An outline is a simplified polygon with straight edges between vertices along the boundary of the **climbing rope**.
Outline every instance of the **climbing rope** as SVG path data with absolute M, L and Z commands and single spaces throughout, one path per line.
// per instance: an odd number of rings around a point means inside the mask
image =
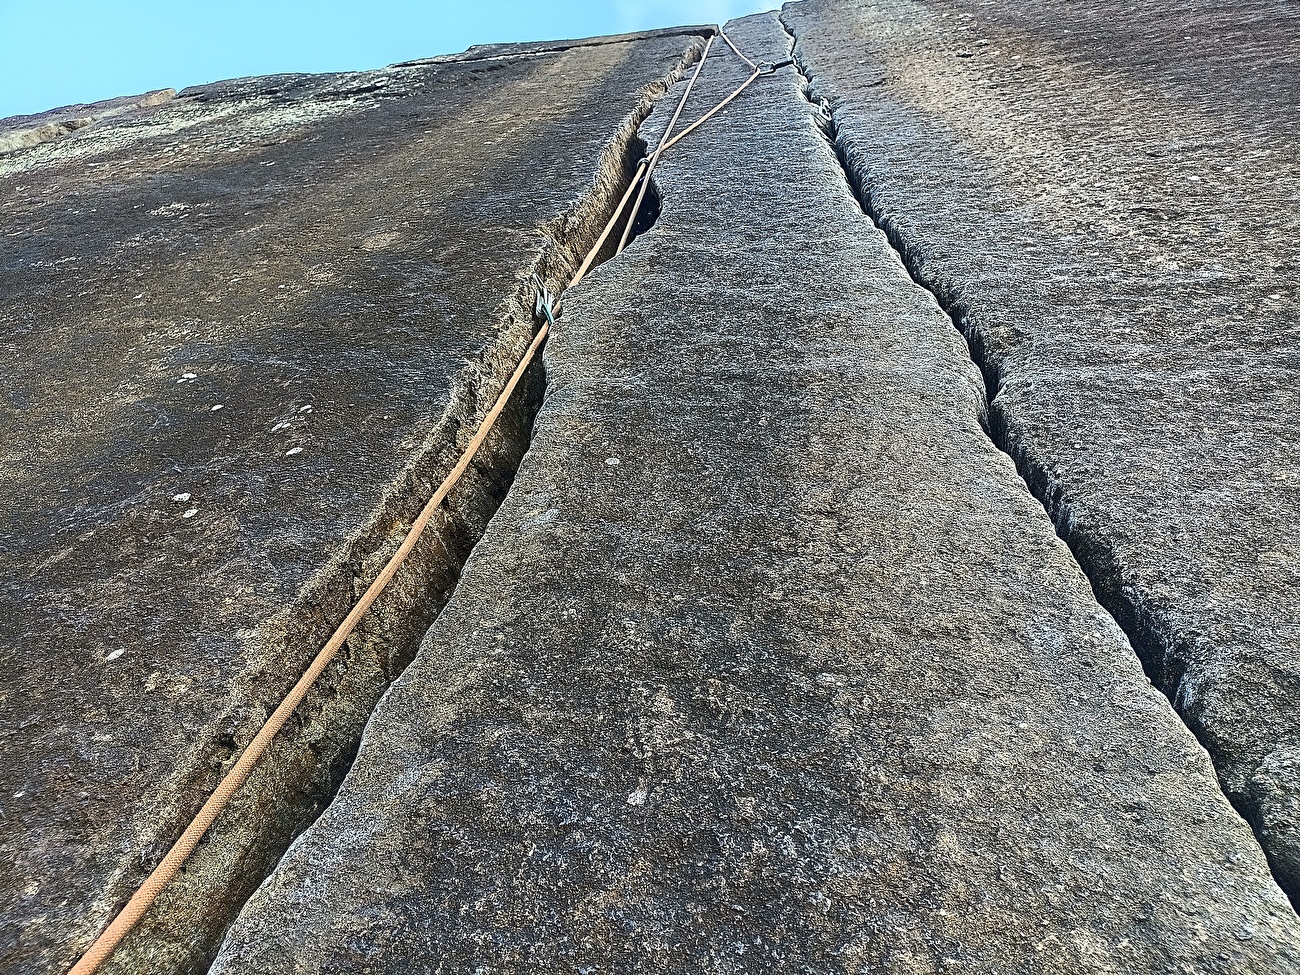
M 664 145 L 681 115 L 692 89 L 704 66 L 716 36 L 709 37 L 698 63 L 659 142 L 651 156 L 641 176 L 641 185 L 615 252 L 616 256 L 621 253 L 629 241 L 637 215 L 649 187 L 652 174 L 664 150 Z
M 751 69 L 756 69 L 757 65 L 740 50 L 725 31 L 719 30 L 718 34 L 737 56 L 743 61 L 750 66 Z
M 771 63 L 762 63 L 756 64 L 732 47 L 740 57 L 753 67 L 753 73 L 733 91 L 693 123 L 663 144 L 662 151 L 667 151 L 729 104 L 756 80 L 761 76 L 771 74 L 783 67 L 794 64 L 793 58 Z M 724 39 L 730 44 L 730 39 L 723 34 Z
M 189 858 L 208 829 L 245 782 L 278 733 L 409 556 L 434 515 L 467 470 L 559 316 L 561 297 L 555 298 L 535 273 L 532 278 L 538 288 L 534 313 L 541 326 L 461 456 L 413 522 L 401 544 L 242 753 L 171 848 L 119 912 L 74 965 L 67 975 L 91 975 L 111 956 L 124 937 L 132 931 Z M 636 202 L 629 211 L 616 253 L 625 247 L 657 161 L 669 149 L 732 101 L 759 76 L 787 64 L 756 65 L 720 30 L 708 40 L 696 68 L 663 135 L 651 156 L 640 160 L 624 194 L 600 234 L 564 290 L 572 289 L 583 279 L 622 216 L 633 193 L 637 192 Z M 670 137 L 718 34 L 754 72 L 743 84 L 676 136 Z

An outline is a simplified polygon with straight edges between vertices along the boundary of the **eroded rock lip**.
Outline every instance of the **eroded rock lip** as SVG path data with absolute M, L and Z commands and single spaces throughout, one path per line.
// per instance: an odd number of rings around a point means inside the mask
M 149 112 L 119 112 L 86 129 L 0 158 L 0 429 L 0 669 L 0 857 L 4 862 L 0 971 L 63 973 L 145 876 L 350 605 L 444 472 L 532 334 L 529 273 L 559 274 L 566 240 L 597 227 L 640 150 L 631 143 L 635 124 L 699 37 L 672 31 L 530 57 L 321 76 L 289 75 L 202 85 Z M 392 589 L 204 846 L 106 971 L 201 972 L 238 905 L 338 783 L 374 701 L 409 658 L 471 544 L 503 493 L 528 431 L 527 394 L 491 441 L 414 564 L 419 578 Z
M 712 34 L 715 28 L 710 25 L 685 26 L 598 37 L 561 40 L 509 43 L 494 43 L 474 45 L 461 52 L 431 58 L 397 63 L 396 67 L 434 63 L 485 60 L 498 57 L 552 54 L 581 47 L 659 38 L 678 38 L 684 35 L 694 35 L 703 38 Z
M 1300 749 L 1300 550 L 1293 522 L 1300 503 L 1300 330 L 1296 268 L 1300 266 L 1300 14 L 1294 6 L 1263 2 L 1195 3 L 837 3 L 809 0 L 784 11 L 815 92 L 830 108 L 839 149 L 872 216 L 887 230 L 913 274 L 935 292 L 963 330 L 994 394 L 989 423 L 1087 569 L 1099 596 L 1130 634 L 1150 673 L 1211 753 L 1226 791 L 1259 832 L 1278 877 L 1294 897 L 1300 894 L 1300 851 L 1293 757 Z
M 169 88 L 155 90 L 139 95 L 118 97 L 93 103 L 72 105 L 33 115 L 15 116 L 0 120 L 0 155 L 28 148 L 63 137 L 106 118 L 147 109 L 166 103 L 176 96 L 175 90 Z
M 767 972 L 1293 972 L 1300 963 L 1300 927 L 1250 832 L 1221 794 L 1208 759 L 1142 668 L 1010 462 L 980 427 L 983 382 L 947 316 L 912 282 L 853 198 L 793 68 L 764 79 L 660 164 L 663 215 L 650 233 L 564 298 L 566 311 L 546 350 L 548 394 L 514 485 L 414 662 L 379 705 L 342 791 L 247 905 L 225 941 L 213 975 L 386 971 Z M 790 41 L 772 15 L 727 25 L 753 58 L 781 60 Z M 749 72 L 724 50 L 700 80 L 698 106 L 716 101 Z M 651 145 L 674 97 L 667 96 L 646 127 Z

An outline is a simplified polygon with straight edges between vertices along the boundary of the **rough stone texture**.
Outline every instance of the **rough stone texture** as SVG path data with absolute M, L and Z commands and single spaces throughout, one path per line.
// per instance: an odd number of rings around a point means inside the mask
M 634 128 L 696 37 L 686 31 L 487 63 L 442 63 L 348 75 L 244 79 L 189 90 L 156 111 L 119 113 L 66 137 L 0 159 L 0 670 L 0 972 L 64 972 L 154 864 L 364 586 L 478 421 L 532 333 L 527 273 L 559 274 L 598 231 L 635 158 Z M 186 871 L 109 967 L 117 971 L 202 971 L 239 905 L 336 786 L 378 695 L 410 657 L 517 464 L 531 420 L 525 390 L 442 520 Z
M 660 222 L 573 293 L 546 353 L 547 397 L 514 485 L 413 663 L 380 703 L 340 794 L 248 904 L 226 940 L 213 974 L 447 972 L 1294 972 L 1300 964 L 1300 927 L 1249 830 L 1221 795 L 1209 760 L 1157 690 L 1012 465 L 980 428 L 983 384 L 950 320 L 908 276 L 855 202 L 791 67 L 748 92 L 662 164 Z M 789 41 L 773 16 L 731 24 L 735 38 L 757 57 L 781 58 Z M 723 49 L 701 84 L 701 107 L 739 81 L 746 69 Z
M 167 103 L 177 95 L 174 89 L 160 89 L 140 95 L 119 97 L 88 104 L 67 106 L 34 115 L 12 117 L 0 120 L 0 155 L 14 152 L 60 138 L 107 118 L 130 113 L 134 114 Z
M 1017 462 L 1093 580 L 1099 596 L 1131 635 L 1151 674 L 1210 751 L 1225 789 L 1258 830 L 1281 881 L 1300 896 L 1300 560 L 1294 519 L 1300 506 L 1300 287 L 1300 8 L 1290 3 L 987 2 L 809 2 L 784 11 L 815 94 L 831 103 L 840 150 L 875 218 L 888 231 L 915 275 L 954 313 L 990 383 L 992 432 Z
M 675 38 L 685 33 L 706 36 L 716 28 L 712 25 L 696 25 L 623 34 L 563 40 L 551 40 L 509 43 L 490 43 L 470 46 L 465 51 L 402 63 L 402 65 L 414 65 L 476 60 L 488 60 L 500 57 L 536 56 L 590 46 L 638 40 L 643 41 L 656 38 Z

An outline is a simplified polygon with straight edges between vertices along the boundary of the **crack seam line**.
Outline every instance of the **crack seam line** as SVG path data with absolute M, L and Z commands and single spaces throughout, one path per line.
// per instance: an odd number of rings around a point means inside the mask
M 185 863 L 214 821 L 240 788 L 275 737 L 294 712 L 362 618 L 403 564 L 442 502 L 464 474 L 550 330 L 558 305 L 552 308 L 550 294 L 544 289 L 537 308 L 545 313 L 545 318 L 515 371 L 453 469 L 420 512 L 399 547 L 316 656 L 302 676 L 269 717 L 162 860 L 71 969 L 68 975 L 92 975 L 113 953 L 119 943 L 133 929 Z M 649 184 L 649 162 L 643 159 L 637 174 L 597 240 L 565 290 L 579 283 L 622 215 L 632 191 L 641 182 L 640 203 Z M 674 119 L 680 114 L 694 81 L 694 75 L 678 106 Z M 656 154 L 655 159 L 668 147 L 664 143 Z M 635 218 L 635 207 L 629 216 L 629 226 Z M 740 90 L 723 100 L 726 105 Z M 716 32 L 705 47 L 706 56 Z M 712 111 L 696 122 L 702 123 Z M 702 56 L 696 75 L 703 66 Z
M 929 294 L 955 330 L 964 340 L 970 360 L 979 372 L 984 383 L 984 394 L 980 399 L 978 420 L 990 443 L 1011 460 L 1026 491 L 1041 505 L 1076 566 L 1088 581 L 1096 604 L 1124 635 L 1150 684 L 1168 700 L 1175 715 L 1210 759 L 1221 796 L 1250 829 L 1268 864 L 1275 883 L 1281 886 L 1256 825 L 1223 787 L 1212 755 L 1199 734 L 1183 715 L 1172 692 L 1151 678 L 1147 662 L 1137 648 L 1143 641 L 1098 594 L 1102 590 L 1072 542 L 1063 532 L 1072 515 L 1064 500 L 1050 501 L 1052 486 L 1060 484 L 1043 472 L 1044 496 L 1039 496 L 1023 469 L 1013 445 L 1007 443 L 1013 436 L 1006 429 L 1000 439 L 995 430 L 993 404 L 1002 387 L 1002 378 L 975 348 L 976 337 L 958 323 L 962 315 L 953 302 L 943 300 L 938 291 L 925 282 L 914 262 L 909 261 L 905 247 L 878 212 L 864 183 L 856 178 L 841 142 L 832 104 L 814 93 L 815 78 L 796 51 L 797 36 L 781 15 L 778 21 L 790 39 L 792 60 L 803 80 L 802 95 L 819 112 L 818 128 L 836 158 L 849 191 L 863 213 L 881 234 L 915 285 Z M 1137 620 L 1146 614 L 1135 604 L 1123 608 Z

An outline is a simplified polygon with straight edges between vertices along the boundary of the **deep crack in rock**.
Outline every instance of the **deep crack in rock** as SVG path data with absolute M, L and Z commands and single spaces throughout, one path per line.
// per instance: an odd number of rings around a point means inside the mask
M 1144 609 L 1127 596 L 1115 553 L 1099 538 L 1080 531 L 1078 521 L 1065 498 L 1064 487 L 1022 447 L 996 402 L 1003 384 L 998 361 L 984 346 L 983 333 L 965 326 L 966 308 L 941 283 L 928 277 L 896 227 L 880 213 L 873 200 L 871 190 L 848 157 L 831 102 L 817 93 L 816 76 L 799 52 L 796 32 L 783 13 L 779 20 L 790 39 L 791 57 L 803 80 L 803 96 L 818 109 L 819 126 L 840 165 L 846 183 L 862 211 L 886 239 L 913 282 L 931 295 L 964 340 L 970 357 L 983 378 L 985 393 L 980 409 L 979 422 L 995 446 L 1012 459 L 1027 489 L 1042 505 L 1090 583 L 1097 600 L 1123 630 L 1151 683 L 1169 699 L 1176 713 L 1217 764 L 1220 757 L 1194 722 L 1187 720 L 1184 689 L 1185 665 Z M 1259 811 L 1247 795 L 1223 788 L 1225 797 L 1250 825 L 1272 865 L 1273 859 L 1261 833 Z M 1296 905 L 1296 889 L 1275 870 L 1275 877 Z
M 111 973 L 206 971 L 230 922 L 296 837 L 326 809 L 349 770 L 366 723 L 387 688 L 401 675 L 458 582 L 460 571 L 507 492 L 526 449 L 546 385 L 542 358 L 536 357 L 468 471 L 450 495 L 396 577 L 360 624 L 181 872 L 102 970 Z M 670 75 L 651 86 L 605 146 L 594 181 L 580 202 L 542 228 L 548 244 L 533 265 L 519 269 L 517 290 L 497 311 L 496 339 L 456 377 L 444 413 L 365 526 L 267 627 L 287 661 L 311 658 L 400 543 L 405 531 L 497 398 L 535 332 L 533 274 L 557 293 L 595 242 L 647 150 L 636 130 L 658 100 L 698 56 L 701 44 L 693 42 Z M 250 715 L 246 700 L 234 701 L 209 741 L 197 743 L 214 778 L 228 769 L 262 724 L 266 713 Z M 121 871 L 103 899 L 120 905 L 166 850 L 154 843 L 143 848 L 138 863 Z M 652 226 L 659 213 L 659 193 L 653 182 L 633 226 L 633 238 Z M 627 217 L 623 217 L 597 257 L 597 265 L 611 258 Z M 146 811 L 168 816 L 178 833 L 189 810 Z

